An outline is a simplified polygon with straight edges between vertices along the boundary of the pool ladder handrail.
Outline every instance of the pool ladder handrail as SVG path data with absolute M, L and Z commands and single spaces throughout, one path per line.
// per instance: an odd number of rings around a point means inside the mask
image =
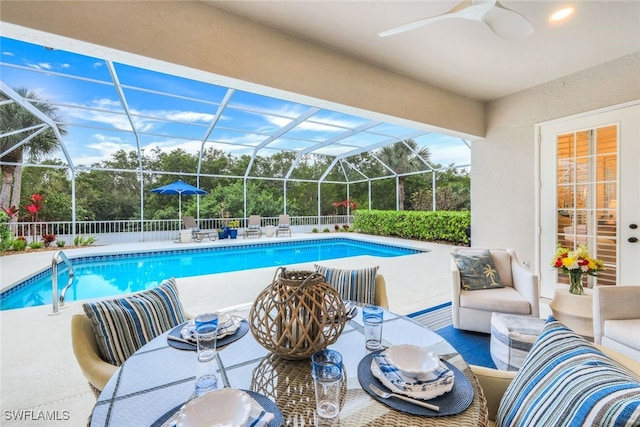
M 52 260 L 52 299 L 53 311 L 52 315 L 58 314 L 60 309 L 66 308 L 64 301 L 66 293 L 70 286 L 73 284 L 74 272 L 73 266 L 63 251 L 59 250 L 54 253 Z M 57 271 L 59 262 L 58 261 L 59 257 L 66 265 L 69 271 L 69 277 L 66 286 L 63 288 L 58 298 L 58 278 Z

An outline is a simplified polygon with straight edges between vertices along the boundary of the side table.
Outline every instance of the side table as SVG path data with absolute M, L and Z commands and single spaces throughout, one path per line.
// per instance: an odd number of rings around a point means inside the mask
M 592 340 L 594 335 L 593 328 L 593 298 L 591 289 L 585 288 L 583 295 L 577 295 L 569 293 L 569 285 L 558 285 L 555 289 L 553 298 L 549 306 L 555 318 L 577 333 Z

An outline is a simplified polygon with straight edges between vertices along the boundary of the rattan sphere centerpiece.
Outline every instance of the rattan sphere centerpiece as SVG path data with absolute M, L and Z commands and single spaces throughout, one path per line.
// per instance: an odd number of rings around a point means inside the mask
M 284 358 L 292 360 L 308 358 L 316 351 L 323 349 L 337 340 L 342 332 L 346 322 L 346 313 L 344 303 L 339 293 L 325 281 L 324 276 L 314 271 L 297 271 L 279 267 L 276 271 L 272 283 L 259 294 L 249 313 L 249 324 L 251 332 L 258 343 L 268 350 Z

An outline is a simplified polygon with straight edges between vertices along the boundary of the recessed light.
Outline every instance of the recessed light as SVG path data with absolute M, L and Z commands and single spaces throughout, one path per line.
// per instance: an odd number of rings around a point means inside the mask
M 565 7 L 561 9 L 558 10 L 551 15 L 549 19 L 556 22 L 561 21 L 567 18 L 575 12 L 575 11 L 574 7 L 569 6 L 571 7 Z

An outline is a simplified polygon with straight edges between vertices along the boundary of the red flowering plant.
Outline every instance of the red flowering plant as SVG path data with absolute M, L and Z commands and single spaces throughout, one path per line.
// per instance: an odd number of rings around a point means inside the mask
M 358 203 L 350 199 L 346 199 L 346 200 L 334 202 L 332 204 L 335 209 L 335 214 L 337 217 L 339 207 L 342 206 L 345 211 L 344 213 L 345 215 L 354 210 L 358 207 Z M 349 229 L 349 225 L 347 223 L 342 227 L 345 231 Z M 335 229 L 337 232 L 340 228 L 338 224 L 335 225 Z
M 354 210 L 356 209 L 358 205 L 357 202 L 353 201 L 349 199 L 347 199 L 342 202 L 343 207 L 347 208 L 350 210 Z
M 332 202 L 333 207 L 334 205 L 335 211 L 335 215 L 339 214 L 338 213 L 338 208 L 341 206 L 345 208 L 345 214 L 347 209 L 351 210 L 355 210 L 358 206 L 357 202 L 351 200 L 351 199 L 347 199 L 343 201 Z
M 5 212 L 11 221 L 18 213 L 19 209 L 17 207 L 13 206 L 12 206 L 8 208 L 1 208 L 3 212 Z
M 37 221 L 38 213 L 42 210 L 43 206 L 44 199 L 42 195 L 36 193 L 31 196 L 30 200 L 33 202 L 25 207 L 31 216 L 33 241 L 35 242 L 35 224 Z
M 54 242 L 56 238 L 55 234 L 43 234 L 42 237 L 42 241 L 45 247 L 50 247 L 51 243 L 53 243 Z
M 333 207 L 334 205 L 335 211 L 335 215 L 338 215 L 338 209 L 342 204 L 342 202 L 332 202 Z
M 0 217 L 0 252 L 8 249 L 11 247 L 13 239 L 13 234 L 9 226 L 9 224 L 13 218 L 17 215 L 18 211 L 17 207 L 11 207 L 7 208 L 1 208 Z

